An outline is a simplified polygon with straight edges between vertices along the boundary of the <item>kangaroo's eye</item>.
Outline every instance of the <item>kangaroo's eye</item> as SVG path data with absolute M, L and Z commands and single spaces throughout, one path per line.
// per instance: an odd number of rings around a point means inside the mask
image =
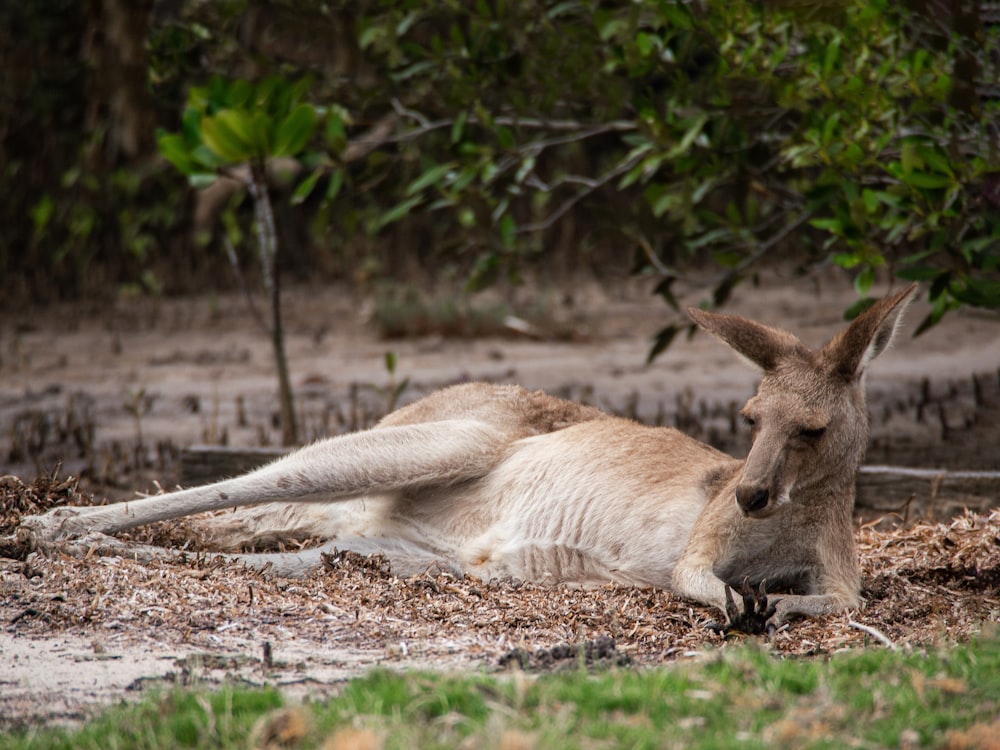
M 799 429 L 799 437 L 809 441 L 818 441 L 825 434 L 826 428 L 816 428 L 812 429 L 806 428 Z
M 757 424 L 757 420 L 752 417 L 744 414 L 743 416 L 743 420 L 746 425 L 751 428 L 755 428 Z

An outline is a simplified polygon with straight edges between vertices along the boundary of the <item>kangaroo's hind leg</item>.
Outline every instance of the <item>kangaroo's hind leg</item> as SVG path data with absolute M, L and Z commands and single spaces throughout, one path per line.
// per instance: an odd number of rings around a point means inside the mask
M 126 557 L 140 562 L 175 561 L 185 556 L 204 556 L 211 559 L 220 557 L 241 563 L 266 575 L 287 578 L 303 578 L 324 566 L 324 556 L 342 552 L 353 552 L 366 556 L 381 554 L 388 564 L 388 572 L 399 577 L 409 577 L 428 570 L 447 571 L 458 577 L 465 573 L 455 564 L 455 556 L 409 540 L 386 537 L 345 537 L 318 547 L 292 552 L 255 553 L 193 552 L 130 542 L 98 532 L 91 532 L 78 538 L 62 542 L 59 546 L 60 551 L 73 557 L 84 558 L 93 555 Z
M 226 508 L 274 502 L 325 502 L 371 494 L 388 494 L 404 490 L 448 485 L 486 475 L 499 460 L 511 438 L 506 432 L 479 420 L 456 419 L 387 427 L 330 438 L 311 445 L 245 475 L 204 486 L 106 506 L 60 508 L 43 515 L 25 518 L 18 532 L 41 546 L 94 533 L 110 534 L 150 523 Z
M 443 553 L 426 546 L 408 540 L 385 537 L 345 537 L 316 548 L 293 552 L 226 555 L 266 574 L 292 578 L 304 577 L 324 565 L 324 555 L 348 551 L 367 556 L 379 554 L 384 557 L 393 575 L 404 577 L 416 575 L 428 570 L 446 571 L 460 577 L 465 572 L 457 566 L 453 555 Z

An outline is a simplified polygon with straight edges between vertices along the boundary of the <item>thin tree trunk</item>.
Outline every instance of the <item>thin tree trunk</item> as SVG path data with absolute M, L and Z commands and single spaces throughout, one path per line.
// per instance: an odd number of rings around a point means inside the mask
M 294 398 L 285 350 L 280 299 L 280 283 L 277 262 L 277 239 L 272 208 L 267 188 L 266 170 L 263 164 L 253 163 L 251 167 L 249 189 L 254 202 L 264 286 L 270 303 L 271 318 L 269 331 L 272 342 L 279 383 L 279 408 L 282 437 L 282 444 L 287 446 L 297 444 L 298 436 Z

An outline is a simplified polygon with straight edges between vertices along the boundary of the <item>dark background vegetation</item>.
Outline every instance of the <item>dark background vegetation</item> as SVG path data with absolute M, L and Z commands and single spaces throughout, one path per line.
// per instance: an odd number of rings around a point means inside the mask
M 516 282 L 526 271 L 570 278 L 576 273 L 650 273 L 669 304 L 674 281 L 696 271 L 722 305 L 734 287 L 777 258 L 803 268 L 834 264 L 850 271 L 862 306 L 874 281 L 897 278 L 922 280 L 934 306 L 925 326 L 959 305 L 1000 307 L 1000 163 L 995 112 L 996 28 L 992 7 L 965 0 L 688 2 L 492 1 L 294 2 L 147 0 L 54 0 L 0 6 L 0 268 L 4 307 L 126 294 L 163 295 L 235 286 L 227 244 L 251 277 L 256 269 L 254 212 L 236 160 L 205 156 L 204 119 L 232 105 L 231 87 L 271 81 L 278 92 L 291 90 L 314 114 L 301 149 L 274 161 L 274 138 L 262 146 L 285 278 L 315 281 L 346 279 L 362 287 L 388 278 L 423 284 L 451 279 L 477 288 L 503 278 Z M 162 144 L 171 133 L 204 156 L 179 169 Z M 191 92 L 214 87 L 223 94 L 206 104 Z M 675 330 L 667 328 L 656 345 L 667 346 Z

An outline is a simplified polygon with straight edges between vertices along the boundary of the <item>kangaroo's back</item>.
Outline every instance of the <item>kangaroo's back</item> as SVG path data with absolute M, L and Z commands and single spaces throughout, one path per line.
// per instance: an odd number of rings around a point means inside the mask
M 479 382 L 474 382 L 450 386 L 433 393 L 388 415 L 379 422 L 378 427 L 396 426 L 432 422 L 451 419 L 471 419 L 486 423 L 516 438 L 547 433 L 583 422 L 609 418 L 608 414 L 595 407 L 555 397 L 540 391 L 529 391 L 517 385 L 501 385 Z

